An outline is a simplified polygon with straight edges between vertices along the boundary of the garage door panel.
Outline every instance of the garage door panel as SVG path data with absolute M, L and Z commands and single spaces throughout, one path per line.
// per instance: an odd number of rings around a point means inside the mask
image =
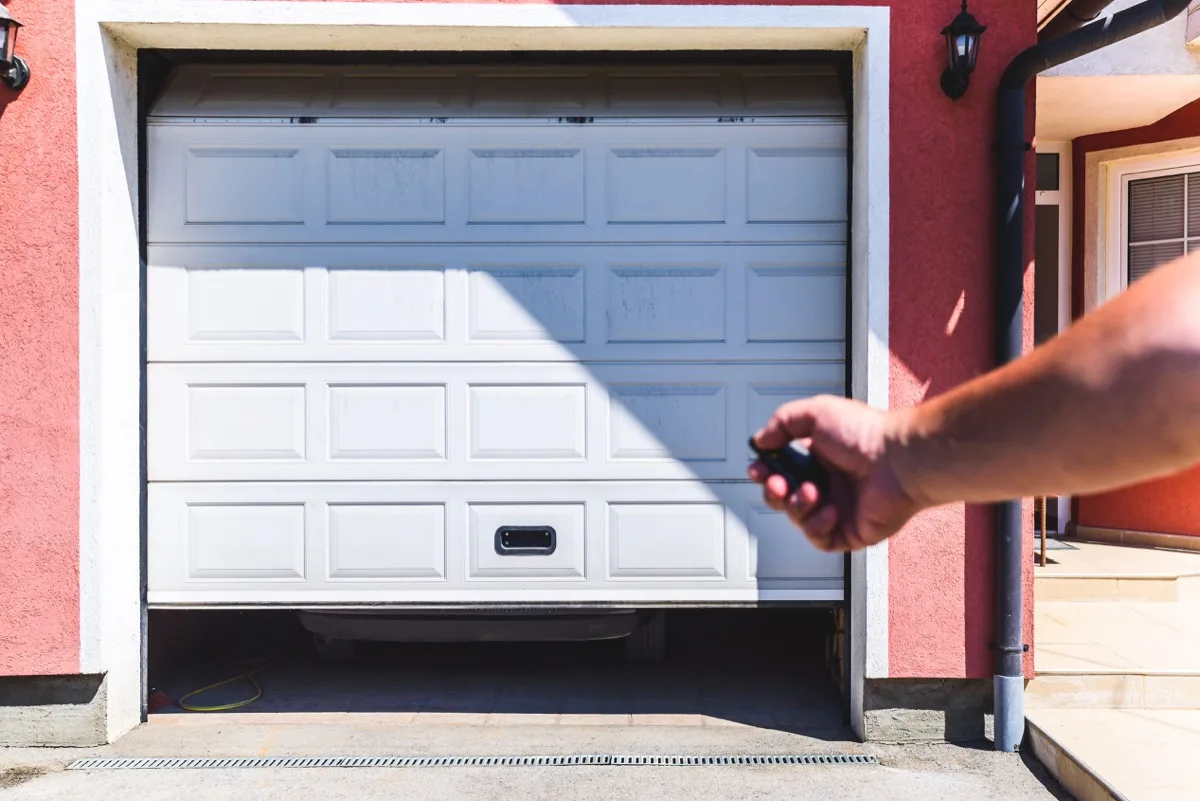
M 440 224 L 445 222 L 445 150 L 436 146 L 380 147 L 333 147 L 326 151 L 327 166 L 326 187 L 328 202 L 326 221 L 330 224 L 370 225 L 393 224 Z
M 567 248 L 503 245 L 488 247 L 226 247 L 159 246 L 151 249 L 148 276 L 149 361 L 448 361 L 841 360 L 844 356 L 845 304 L 828 300 L 844 296 L 846 250 L 840 245 L 601 246 L 582 244 Z
M 612 602 L 839 600 L 843 557 L 817 552 L 783 517 L 762 507 L 759 489 L 746 483 L 644 482 L 555 482 L 533 484 L 496 482 L 153 483 L 149 491 L 149 601 L 152 605 L 266 603 L 299 604 L 395 603 Z M 558 536 L 554 553 L 501 555 L 495 551 L 495 532 L 503 526 L 552 526 Z
M 152 364 L 149 368 L 149 475 L 151 481 L 476 480 L 502 478 L 522 480 L 742 479 L 749 454 L 745 440 L 778 405 L 792 398 L 818 394 L 844 394 L 844 370 L 840 364 L 561 364 L 390 364 Z
M 748 435 L 788 399 L 845 390 L 848 200 L 847 119 L 836 70 L 827 65 L 769 66 L 311 67 L 224 65 L 178 69 L 149 119 L 147 326 L 149 594 L 151 604 L 257 604 L 702 603 L 842 599 L 844 559 L 815 551 L 745 477 Z
M 299 243 L 318 244 L 405 243 L 742 241 L 842 242 L 846 237 L 846 126 L 840 121 L 781 121 L 729 117 L 726 122 L 692 120 L 685 124 L 635 124 L 599 121 L 565 127 L 556 120 L 481 124 L 396 122 L 371 126 L 328 123 L 282 126 L 277 124 L 199 125 L 152 123 L 149 146 L 156 168 L 150 176 L 148 238 L 151 243 Z

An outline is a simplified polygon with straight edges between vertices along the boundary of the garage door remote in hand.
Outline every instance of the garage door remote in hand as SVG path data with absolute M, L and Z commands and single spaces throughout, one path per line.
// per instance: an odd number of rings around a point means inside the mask
M 803 483 L 809 482 L 816 486 L 820 504 L 829 501 L 831 472 L 811 453 L 796 442 L 777 449 L 769 450 L 760 448 L 752 437 L 748 444 L 771 473 L 783 476 L 788 484 L 788 495 L 795 493 Z

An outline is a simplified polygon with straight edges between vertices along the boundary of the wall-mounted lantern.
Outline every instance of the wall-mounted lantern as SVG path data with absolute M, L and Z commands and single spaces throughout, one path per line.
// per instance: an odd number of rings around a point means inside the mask
M 30 78 L 30 68 L 25 60 L 15 54 L 15 49 L 18 31 L 22 26 L 5 7 L 0 6 L 0 81 L 10 89 L 19 93 L 26 85 Z
M 948 66 L 941 78 L 941 87 L 947 96 L 956 100 L 964 95 L 969 85 L 969 76 L 975 69 L 982 35 L 986 29 L 967 10 L 967 0 L 963 0 L 961 11 L 950 24 L 941 31 L 946 40 L 948 52 Z

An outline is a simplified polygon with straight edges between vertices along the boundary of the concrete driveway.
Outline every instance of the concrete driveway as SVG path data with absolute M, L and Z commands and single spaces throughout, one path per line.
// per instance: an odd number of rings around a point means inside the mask
M 745 725 L 522 725 L 521 717 L 489 722 L 398 723 L 384 715 L 305 715 L 181 716 L 145 724 L 113 746 L 95 749 L 0 749 L 0 798 L 7 800 L 136 798 L 142 801 L 193 799 L 243 801 L 326 799 L 598 799 L 723 799 L 866 799 L 890 801 L 1067 799 L 1038 766 L 1013 755 L 960 746 L 867 746 L 828 734 L 813 736 Z M 568 754 L 683 755 L 811 754 L 863 754 L 876 756 L 879 765 L 731 767 L 501 767 L 221 769 L 67 771 L 68 761 L 85 756 L 295 756 L 564 755 Z

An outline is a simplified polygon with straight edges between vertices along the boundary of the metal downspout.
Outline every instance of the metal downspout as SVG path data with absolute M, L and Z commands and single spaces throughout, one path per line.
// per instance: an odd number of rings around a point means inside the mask
M 1024 351 L 1023 316 L 1025 185 L 1025 156 L 1030 147 L 1026 139 L 1027 83 L 1041 72 L 1163 24 L 1185 11 L 1191 0 L 1147 0 L 1143 3 L 1028 48 L 1013 59 L 1002 77 L 998 91 L 996 162 L 998 245 L 996 297 L 996 363 L 1001 366 L 1020 357 Z M 1022 502 L 1014 501 L 995 505 L 996 608 L 994 698 L 996 751 L 1016 751 L 1023 738 L 1025 718 L 1024 710 L 1023 569 L 1027 554 L 1024 547 Z

